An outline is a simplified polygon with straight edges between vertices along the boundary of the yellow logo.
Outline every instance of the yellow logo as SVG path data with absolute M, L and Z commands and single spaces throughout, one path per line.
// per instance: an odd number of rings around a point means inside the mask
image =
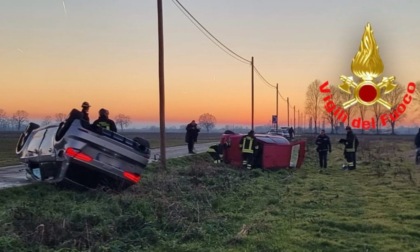
M 379 52 L 378 46 L 373 35 L 373 31 L 369 23 L 365 26 L 365 30 L 361 40 L 359 50 L 352 61 L 351 67 L 352 73 L 363 80 L 357 84 L 353 81 L 353 76 L 348 77 L 343 75 L 339 79 L 344 82 L 338 87 L 343 91 L 352 95 L 351 88 L 353 88 L 353 92 L 354 98 L 351 99 L 343 103 L 343 108 L 346 109 L 357 103 L 364 105 L 371 105 L 378 103 L 384 106 L 388 109 L 391 109 L 392 105 L 388 102 L 381 98 L 382 88 L 384 94 L 390 93 L 397 86 L 392 82 L 395 80 L 395 76 L 388 77 L 384 77 L 380 83 L 375 84 L 374 79 L 382 73 L 384 68 Z

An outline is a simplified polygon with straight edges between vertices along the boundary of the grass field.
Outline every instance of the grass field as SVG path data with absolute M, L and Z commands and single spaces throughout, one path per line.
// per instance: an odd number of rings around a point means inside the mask
M 206 154 L 197 155 L 170 160 L 167 172 L 158 172 L 152 164 L 139 184 L 120 194 L 100 191 L 79 192 L 71 190 L 58 189 L 50 185 L 32 185 L 0 191 L 0 251 L 335 251 L 420 251 L 420 170 L 414 164 L 413 137 L 359 136 L 361 144 L 358 154 L 358 168 L 353 171 L 341 171 L 343 147 L 336 143 L 338 139 L 333 136 L 333 150 L 327 171 L 319 173 L 313 137 L 308 138 L 307 155 L 304 165 L 298 170 L 285 170 L 274 172 L 264 172 L 260 170 L 242 171 L 223 165 L 216 166 Z

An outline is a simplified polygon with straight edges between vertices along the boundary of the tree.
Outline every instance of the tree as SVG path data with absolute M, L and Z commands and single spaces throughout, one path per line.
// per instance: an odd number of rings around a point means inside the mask
M 389 102 L 392 106 L 390 112 L 388 113 L 393 114 L 395 110 L 396 111 L 398 110 L 398 106 L 402 101 L 404 97 L 405 93 L 405 89 L 401 85 L 397 84 L 396 88 L 391 92 L 389 94 L 385 95 L 384 99 Z M 389 116 L 387 116 L 387 120 L 391 127 L 391 134 L 394 135 L 395 131 L 394 132 L 396 122 L 402 120 L 406 115 L 406 113 L 396 113 L 400 115 L 396 118 L 392 118 Z
M 315 129 L 315 133 L 317 133 L 317 121 L 321 111 L 320 107 L 322 102 L 322 98 L 321 93 L 319 88 L 321 84 L 319 80 L 315 80 L 309 85 L 306 93 L 305 112 L 308 115 L 313 118 Z
M 341 105 L 345 102 L 350 100 L 354 98 L 354 94 L 349 94 L 343 91 L 340 91 L 338 94 L 338 104 Z M 352 105 L 354 106 L 351 106 L 346 109 L 345 110 L 347 114 L 347 125 L 350 126 L 350 121 L 352 117 L 356 114 L 357 110 L 356 106 Z
M 29 114 L 26 111 L 22 110 L 18 110 L 17 112 L 13 114 L 12 119 L 12 123 L 16 128 L 19 132 L 22 126 L 25 122 L 28 122 L 28 118 Z
M 416 88 L 412 98 L 413 98 L 413 107 L 414 105 L 417 109 L 418 108 L 420 104 L 420 81 L 418 81 L 414 84 L 416 84 Z M 418 109 L 415 115 L 416 116 L 420 115 L 419 114 L 419 110 Z
M 362 123 L 364 121 L 366 117 L 366 113 L 368 109 L 369 108 L 365 105 L 357 103 L 356 107 L 360 114 L 360 119 L 361 117 Z M 362 126 L 361 133 L 364 134 L 364 129 Z
M 0 129 L 6 129 L 8 125 L 8 118 L 6 112 L 2 109 L 0 109 Z
M 65 121 L 67 119 L 67 115 L 63 113 L 56 113 L 54 117 L 55 117 L 55 121 L 58 123 Z
M 212 114 L 206 113 L 201 115 L 200 114 L 199 121 L 199 125 L 202 127 L 206 128 L 207 133 L 212 129 L 214 128 L 216 123 L 216 119 Z
M 121 131 L 123 131 L 124 127 L 128 127 L 128 126 L 131 122 L 131 120 L 129 116 L 122 114 L 118 114 L 115 118 L 115 123 L 120 126 Z
M 376 126 L 376 134 L 379 134 L 379 123 L 380 117 L 385 111 L 385 107 L 382 105 L 378 103 L 376 103 L 372 105 L 374 115 L 376 122 L 375 120 Z
M 338 120 L 334 114 L 334 110 L 330 111 L 332 112 L 327 112 L 327 110 L 323 110 L 322 115 L 323 113 L 323 118 L 327 120 L 331 127 L 331 134 L 333 134 L 335 129 L 338 122 Z M 340 101 L 340 95 L 339 93 L 340 91 L 337 86 L 330 86 L 330 92 L 331 96 L 330 100 L 331 99 L 337 107 Z
M 51 124 L 52 120 L 52 117 L 50 116 L 46 116 L 42 122 L 41 125 L 44 126 Z

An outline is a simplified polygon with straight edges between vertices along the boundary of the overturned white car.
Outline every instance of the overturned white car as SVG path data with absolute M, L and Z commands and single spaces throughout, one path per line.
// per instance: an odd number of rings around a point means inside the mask
M 30 123 L 26 130 L 21 135 L 16 148 L 16 153 L 22 162 L 26 164 L 28 177 L 35 180 L 51 183 L 64 183 L 68 182 L 90 188 L 95 188 L 103 186 L 116 190 L 123 190 L 134 184 L 138 183 L 150 157 L 150 147 L 148 141 L 138 137 L 129 139 L 117 133 L 100 128 L 93 128 L 88 122 L 83 120 L 80 111 L 73 109 L 66 121 L 59 124 L 41 127 L 34 123 Z

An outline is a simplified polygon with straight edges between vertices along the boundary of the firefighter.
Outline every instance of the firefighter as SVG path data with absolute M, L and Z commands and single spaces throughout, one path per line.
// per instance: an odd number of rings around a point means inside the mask
M 85 101 L 85 102 L 82 103 L 82 119 L 83 119 L 88 122 L 89 122 L 90 118 L 89 120 L 89 108 L 91 107 L 89 103 Z
M 317 148 L 316 149 L 319 155 L 319 159 L 320 167 L 321 169 L 326 168 L 327 168 L 327 153 L 330 152 L 331 154 L 331 145 L 329 137 L 325 134 L 325 130 L 322 129 L 320 135 L 318 135 L 318 136 L 315 143 L 317 146 Z
M 359 144 L 358 138 L 354 135 L 350 126 L 347 126 L 346 129 L 347 132 L 346 139 L 340 139 L 340 141 L 338 142 L 345 144 L 344 155 L 347 163 L 343 165 L 343 170 L 352 170 L 356 169 L 356 154 L 357 148 Z
M 221 143 L 214 145 L 210 146 L 207 152 L 214 160 L 214 164 L 215 162 L 217 164 L 222 162 L 223 158 L 223 153 L 225 148 L 229 147 L 227 142 L 223 143 Z
M 253 168 L 252 167 L 254 159 L 255 152 L 257 151 L 259 147 L 257 143 L 256 144 L 256 140 L 253 129 L 249 133 L 241 138 L 239 146 L 241 150 L 242 154 L 242 163 L 243 167 L 249 170 Z
M 113 120 L 109 119 L 109 111 L 103 108 L 102 107 L 99 111 L 99 118 L 93 122 L 93 126 L 98 128 L 102 128 L 115 132 L 117 132 L 117 130 L 115 122 Z

